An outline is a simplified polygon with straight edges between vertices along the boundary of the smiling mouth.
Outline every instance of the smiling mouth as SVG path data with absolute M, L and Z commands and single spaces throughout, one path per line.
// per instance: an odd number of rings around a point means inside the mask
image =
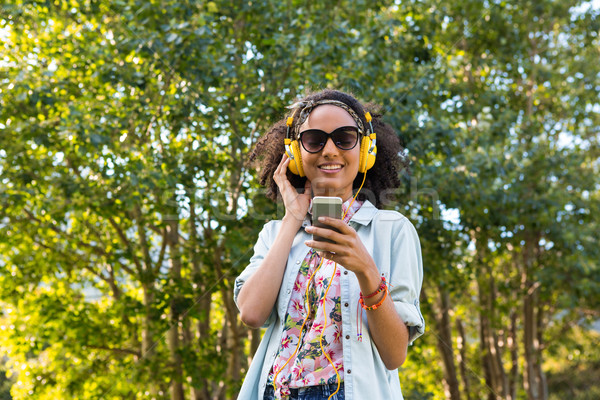
M 318 167 L 320 168 L 318 169 L 329 171 L 334 171 L 341 170 L 343 166 L 339 165 L 323 165 Z

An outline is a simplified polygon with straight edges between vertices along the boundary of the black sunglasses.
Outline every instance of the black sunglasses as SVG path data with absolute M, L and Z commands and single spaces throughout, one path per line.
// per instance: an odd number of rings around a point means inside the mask
M 346 126 L 335 129 L 331 134 L 318 129 L 311 129 L 300 132 L 299 139 L 304 149 L 310 153 L 317 153 L 324 148 L 329 137 L 331 138 L 336 147 L 342 150 L 350 150 L 354 148 L 358 142 L 359 132 L 358 128 L 354 126 Z

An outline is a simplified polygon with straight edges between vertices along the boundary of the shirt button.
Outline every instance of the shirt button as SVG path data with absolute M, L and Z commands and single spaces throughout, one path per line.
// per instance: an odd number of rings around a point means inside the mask
M 348 271 L 346 269 L 344 272 L 344 275 L 348 275 Z
M 300 264 L 300 261 L 296 261 L 296 264 Z
M 291 291 L 289 288 L 287 291 L 287 294 L 290 294 L 291 292 Z
M 346 335 L 345 337 L 347 340 L 350 339 L 350 335 Z
M 349 303 L 346 302 L 345 304 L 344 302 L 344 306 L 347 307 L 349 306 Z
M 346 372 L 347 374 L 351 374 L 351 370 L 349 368 Z

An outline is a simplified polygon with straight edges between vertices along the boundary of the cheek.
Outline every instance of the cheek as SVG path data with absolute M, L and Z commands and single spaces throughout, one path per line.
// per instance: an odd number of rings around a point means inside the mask
M 301 155 L 301 159 L 304 167 L 309 167 L 313 165 L 314 165 L 314 155 L 305 151 L 302 147 L 300 151 Z
M 301 158 L 304 171 L 309 179 L 313 176 L 315 170 L 317 169 L 316 164 L 317 163 L 315 155 L 304 151 L 305 150 L 301 150 Z
M 360 151 L 356 148 L 354 149 L 353 149 L 351 154 L 348 155 L 347 160 L 353 170 L 359 171 L 358 170 L 359 163 L 360 157 Z

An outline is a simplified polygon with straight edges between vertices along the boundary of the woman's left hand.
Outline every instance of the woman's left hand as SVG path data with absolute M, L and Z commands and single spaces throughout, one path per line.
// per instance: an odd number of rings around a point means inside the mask
M 350 226 L 340 219 L 325 217 L 320 217 L 318 221 L 338 230 L 338 233 L 332 229 L 310 226 L 306 228 L 306 232 L 311 234 L 320 236 L 334 241 L 335 243 L 311 240 L 306 241 L 305 244 L 312 248 L 318 248 L 320 255 L 341 265 L 347 269 L 357 274 L 366 274 L 371 271 L 377 272 L 377 268 L 371 256 L 358 236 L 357 232 Z

